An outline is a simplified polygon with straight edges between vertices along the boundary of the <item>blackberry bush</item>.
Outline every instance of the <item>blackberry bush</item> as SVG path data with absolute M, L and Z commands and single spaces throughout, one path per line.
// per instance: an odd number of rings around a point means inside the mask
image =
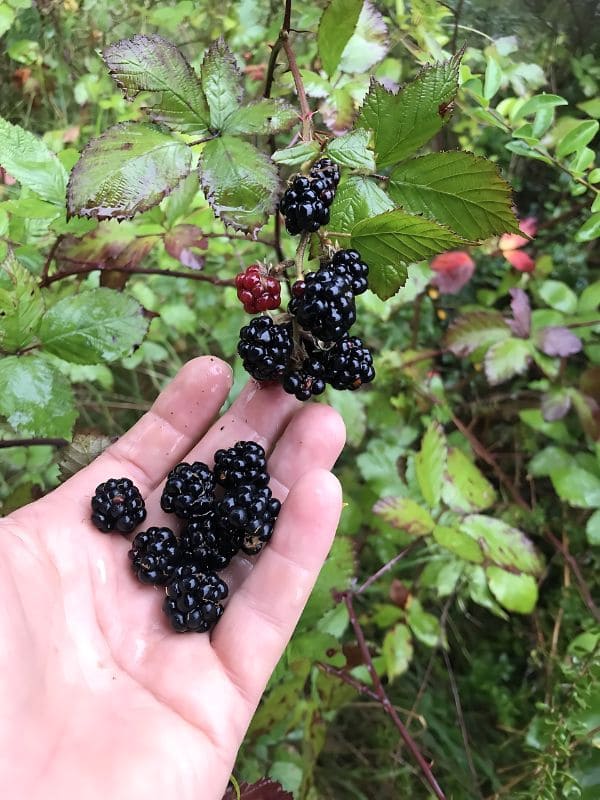
M 105 533 L 110 532 L 129 533 L 146 519 L 146 510 L 144 501 L 138 489 L 130 479 L 121 478 L 119 479 L 110 479 L 98 485 L 91 500 L 92 513 L 91 520 L 95 527 Z
M 208 466 L 202 462 L 196 462 L 192 464 L 181 462 L 169 474 L 162 494 L 160 503 L 162 508 L 165 512 L 172 513 L 183 519 L 188 519 L 208 513 L 213 508 L 214 498 L 215 478 Z

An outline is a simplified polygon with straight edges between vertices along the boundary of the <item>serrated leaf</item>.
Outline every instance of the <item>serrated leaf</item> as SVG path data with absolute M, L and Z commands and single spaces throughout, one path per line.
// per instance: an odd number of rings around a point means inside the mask
M 85 217 L 127 219 L 158 204 L 162 198 L 175 188 L 181 179 L 189 172 L 191 161 L 191 151 L 187 146 L 150 125 L 132 122 L 116 124 L 88 143 L 71 174 L 68 187 L 68 213 Z
M 226 224 L 238 229 L 252 231 L 262 227 L 271 213 L 275 210 L 278 191 L 278 172 L 267 156 L 260 152 L 251 144 L 229 136 L 224 136 L 207 143 L 202 154 L 200 165 L 200 176 L 201 184 L 208 201 L 216 215 Z
M 59 265 L 68 267 L 74 262 L 97 266 L 108 271 L 120 268 L 135 268 L 150 252 L 158 240 L 158 237 L 148 236 L 138 237 L 138 229 L 133 223 L 125 222 L 120 223 L 115 220 L 107 220 L 99 223 L 96 228 L 82 237 L 68 236 L 62 240 L 56 252 L 56 260 Z
M 485 571 L 489 587 L 493 595 L 503 607 L 510 611 L 525 614 L 531 613 L 534 609 L 537 602 L 538 592 L 536 580 L 531 575 L 514 574 L 495 566 L 489 566 Z
M 267 778 L 262 778 L 254 784 L 242 783 L 239 785 L 240 795 L 240 800 L 293 800 L 293 794 L 284 790 L 280 783 Z M 237 795 L 234 789 L 230 787 L 225 794 L 222 800 L 237 800 Z
M 318 143 L 314 141 L 300 143 L 291 147 L 275 151 L 271 158 L 275 163 L 287 165 L 297 165 L 313 159 L 318 153 L 320 149 Z
M 555 469 L 550 474 L 551 481 L 558 496 L 572 507 L 581 508 L 600 508 L 600 478 L 582 467 L 570 464 L 566 464 L 562 469 Z
M 90 463 L 106 449 L 115 439 L 101 434 L 76 434 L 72 442 L 61 450 L 58 462 L 60 478 L 63 482 L 71 477 Z
M 447 526 L 436 525 L 433 532 L 433 537 L 438 544 L 456 555 L 463 560 L 478 564 L 484 562 L 484 557 L 479 544 L 466 534 L 459 529 Z
M 157 34 L 147 35 L 138 35 L 117 42 L 104 50 L 103 57 L 113 78 L 123 91 L 127 99 L 133 99 L 141 92 L 151 92 L 152 96 L 144 107 L 152 119 L 180 132 L 197 136 L 206 136 L 209 132 L 209 111 L 199 79 L 181 51 L 173 43 Z
M 431 532 L 435 524 L 428 511 L 410 498 L 385 497 L 376 502 L 373 508 L 374 513 L 381 517 L 392 526 L 405 531 L 409 534 L 415 536 L 422 536 Z
M 383 16 L 373 3 L 366 0 L 362 7 L 355 30 L 344 48 L 340 61 L 340 68 L 343 72 L 363 74 L 376 64 L 383 59 L 388 49 L 388 31 Z
M 419 149 L 440 130 L 448 118 L 450 106 L 458 90 L 458 72 L 461 55 L 446 62 L 426 66 L 416 78 L 395 94 L 389 91 L 381 84 L 373 80 L 368 94 L 361 109 L 356 125 L 374 131 L 376 161 L 379 168 L 399 162 Z
M 374 179 L 356 175 L 351 175 L 340 183 L 331 208 L 331 218 L 328 226 L 332 231 L 350 232 L 355 224 L 362 220 L 376 216 L 392 209 L 394 205 L 390 198 Z
M 492 505 L 496 498 L 494 489 L 473 462 L 459 448 L 450 448 L 448 454 L 445 477 L 442 492 L 442 497 L 445 504 L 454 511 L 465 512 L 484 510 Z
M 363 129 L 358 129 L 336 138 L 332 139 L 327 146 L 327 154 L 340 165 L 346 166 L 356 170 L 360 170 L 371 172 L 375 171 L 375 162 L 373 152 L 369 150 L 370 132 Z
M 165 235 L 164 240 L 165 251 L 174 258 L 180 261 L 184 266 L 198 270 L 204 266 L 205 257 L 199 251 L 205 251 L 208 247 L 208 240 L 204 235 L 201 229 L 194 225 L 186 224 L 182 224 L 174 227 Z
M 415 470 L 418 483 L 424 498 L 430 507 L 436 507 L 439 503 L 442 495 L 443 481 L 447 458 L 447 442 L 442 426 L 434 421 L 429 426 L 422 440 L 421 448 L 415 459 Z
M 544 567 L 544 561 L 531 542 L 523 532 L 498 519 L 483 515 L 474 514 L 464 518 L 460 525 L 460 530 L 478 543 L 482 551 L 486 563 L 515 570 L 537 576 L 541 575 Z
M 493 345 L 487 350 L 484 360 L 485 374 L 490 385 L 497 385 L 518 374 L 523 374 L 528 370 L 532 357 L 531 344 L 528 340 L 509 338 Z
M 407 621 L 414 636 L 428 647 L 435 647 L 440 640 L 441 632 L 440 624 L 438 618 L 432 614 L 424 610 L 418 598 L 411 596 L 407 609 Z
M 133 297 L 105 288 L 98 288 L 65 297 L 48 310 L 41 323 L 38 334 L 45 350 L 65 360 L 78 364 L 93 364 L 113 361 L 127 355 L 142 342 L 150 322 L 143 314 L 143 309 Z
M 318 50 L 324 70 L 331 76 L 336 71 L 345 47 L 356 28 L 364 0 L 332 0 L 322 14 L 318 29 L 317 42 Z
M 370 287 L 382 299 L 388 299 L 399 289 L 406 279 L 406 269 L 404 265 L 426 259 L 444 250 L 463 244 L 463 240 L 446 228 L 434 222 L 395 209 L 361 221 L 354 225 L 351 232 L 352 247 L 358 250 L 370 268 Z
M 219 39 L 211 45 L 205 54 L 201 69 L 202 86 L 210 111 L 210 128 L 216 131 L 222 131 L 227 118 L 237 109 L 242 99 L 243 93 L 241 76 L 233 54 L 223 39 Z
M 413 655 L 412 637 L 409 629 L 405 624 L 400 623 L 387 633 L 383 642 L 383 655 L 388 676 L 390 680 L 402 674 L 407 670 Z
M 392 198 L 407 211 L 425 214 L 428 218 L 436 220 L 470 241 L 482 240 L 492 235 L 508 232 L 519 233 L 518 221 L 511 207 L 511 188 L 500 176 L 497 165 L 490 161 L 466 152 L 439 152 L 425 155 L 402 164 L 391 173 L 388 190 Z
M 22 348 L 31 342 L 44 311 L 44 302 L 35 277 L 15 257 L 10 250 L 7 256 L 0 266 L 0 349 L 4 352 L 14 352 Z
M 298 118 L 297 112 L 288 104 L 284 101 L 279 99 L 263 99 L 239 107 L 228 116 L 222 126 L 222 131 L 230 135 L 263 135 L 275 133 L 289 129 Z
M 460 317 L 450 326 L 446 335 L 444 345 L 455 355 L 460 357 L 468 355 L 482 348 L 486 348 L 495 343 L 509 337 L 511 333 L 510 329 L 501 314 L 497 312 L 485 312 L 467 312 Z
M 21 356 L 8 356 L 0 359 L 0 414 L 6 418 L 10 426 L 19 434 L 25 436 L 41 436 L 70 438 L 74 422 L 77 416 L 71 387 L 65 376 L 41 354 L 31 353 Z
M 19 126 L 14 125 L 0 116 L 0 164 L 12 177 L 46 201 L 62 207 L 64 203 L 67 180 L 67 173 L 58 159 L 39 138 Z

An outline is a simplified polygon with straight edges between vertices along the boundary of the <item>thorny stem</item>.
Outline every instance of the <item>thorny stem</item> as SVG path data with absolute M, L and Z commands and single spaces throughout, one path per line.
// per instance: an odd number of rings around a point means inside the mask
M 301 111 L 302 131 L 302 139 L 309 142 L 313 137 L 312 115 L 297 62 L 287 34 L 286 34 L 283 40 L 283 47 L 287 57 L 289 65 L 294 81 Z
M 137 274 L 152 275 L 159 275 L 167 277 L 180 277 L 198 281 L 208 282 L 214 285 L 221 286 L 235 286 L 234 279 L 223 279 L 216 276 L 205 274 L 201 272 L 177 270 L 164 270 L 159 268 L 121 267 L 110 266 L 107 271 L 121 272 L 133 275 Z M 46 287 L 69 276 L 78 275 L 85 275 L 104 268 L 96 264 L 90 264 L 86 262 L 71 262 L 78 263 L 77 267 L 61 271 L 51 276 L 43 278 L 40 282 L 40 287 Z
M 43 267 L 41 275 L 43 281 L 47 279 L 51 263 L 55 256 L 57 250 L 63 238 L 62 234 L 56 238 L 49 251 L 45 261 Z
M 0 440 L 0 449 L 16 447 L 41 446 L 48 446 L 63 447 L 69 444 L 66 439 L 58 438 L 51 438 L 35 437 L 33 438 L 25 438 L 5 440 Z
M 367 579 L 354 593 L 357 595 L 361 594 L 394 566 L 398 562 L 408 554 L 420 541 L 416 539 L 395 556 Z
M 311 233 L 304 231 L 301 235 L 294 261 L 296 270 L 296 275 L 298 280 L 303 280 L 303 269 L 304 257 L 307 246 L 310 241 Z

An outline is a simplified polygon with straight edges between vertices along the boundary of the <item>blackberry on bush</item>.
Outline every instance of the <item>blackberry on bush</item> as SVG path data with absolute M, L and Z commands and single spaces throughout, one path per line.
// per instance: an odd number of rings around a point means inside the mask
M 163 609 L 175 631 L 180 632 L 190 631 L 201 632 L 206 632 L 211 630 L 223 614 L 223 607 L 220 602 L 228 595 L 228 585 L 214 573 L 206 573 L 191 565 L 185 565 L 176 568 L 167 585 Z
M 317 231 L 320 226 L 328 223 L 330 216 L 330 206 L 333 201 L 339 180 L 339 168 L 331 159 L 323 158 L 317 162 L 311 169 L 308 177 L 302 176 L 296 176 L 282 197 L 279 208 L 285 219 L 286 228 L 289 233 L 294 235 L 302 231 L 311 232 Z
M 355 250 L 339 250 L 333 256 L 331 260 L 331 269 L 337 273 L 345 276 L 350 280 L 352 290 L 354 295 L 358 295 L 366 291 L 368 287 L 368 282 L 367 278 L 369 270 L 368 265 L 362 261 L 359 253 Z
M 363 384 L 371 382 L 375 376 L 372 354 L 359 337 L 352 337 L 346 336 L 331 349 L 328 354 L 326 369 L 326 380 L 334 389 L 343 390 L 356 390 Z
M 215 478 L 208 466 L 202 462 L 195 462 L 191 464 L 182 461 L 168 475 L 160 501 L 161 507 L 165 512 L 172 513 L 183 519 L 187 519 L 208 513 L 213 508 L 214 498 Z
M 303 345 L 305 351 L 305 355 L 299 368 L 288 371 L 284 376 L 282 382 L 283 388 L 287 393 L 295 395 L 298 400 L 303 401 L 309 400 L 311 396 L 322 394 L 326 388 L 325 375 L 325 352 L 306 340 Z
M 292 291 L 293 296 L 288 306 L 289 313 L 295 316 L 301 326 L 322 341 L 329 342 L 339 339 L 349 330 L 356 320 L 356 306 L 349 276 L 338 273 L 327 265 L 305 276 L 303 292 L 298 296 Z
M 238 352 L 242 359 L 245 370 L 254 378 L 261 381 L 278 380 L 286 370 L 292 350 L 291 324 L 277 325 L 268 317 L 263 316 L 252 319 L 249 324 L 240 330 L 240 339 L 238 343 Z
M 144 501 L 138 489 L 130 479 L 121 478 L 119 479 L 110 479 L 98 485 L 91 500 L 92 513 L 91 520 L 95 527 L 105 533 L 115 531 L 121 533 L 129 533 L 146 519 L 146 510 Z
M 138 533 L 133 540 L 131 549 L 128 554 L 132 564 L 132 569 L 139 580 L 143 583 L 155 585 L 164 585 L 180 562 L 181 556 L 180 545 L 173 531 L 167 527 L 151 527 L 144 531 Z
M 247 555 L 255 555 L 260 551 L 265 543 L 269 541 L 272 535 L 275 523 L 282 504 L 272 496 L 271 490 L 267 487 L 261 487 L 245 484 L 233 489 L 224 496 L 217 509 L 220 527 L 222 531 L 233 539 L 239 535 L 242 539 L 241 548 Z
M 262 270 L 259 264 L 252 264 L 244 272 L 237 275 L 235 281 L 238 299 L 242 302 L 244 309 L 247 313 L 254 314 L 269 310 L 277 309 L 280 304 L 281 289 L 279 281 Z
M 233 537 L 220 530 L 217 515 L 213 511 L 199 518 L 190 520 L 183 528 L 180 539 L 180 550 L 183 563 L 190 564 L 204 571 L 220 571 L 227 567 L 240 548 L 242 541 L 241 534 Z
M 218 450 L 215 454 L 214 472 L 217 483 L 228 489 L 244 483 L 259 486 L 266 486 L 269 481 L 265 451 L 258 443 L 251 441 L 239 441 L 232 448 Z

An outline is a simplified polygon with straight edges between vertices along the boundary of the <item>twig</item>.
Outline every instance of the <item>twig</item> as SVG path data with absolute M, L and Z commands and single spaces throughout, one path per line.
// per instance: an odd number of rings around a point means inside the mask
M 337 668 L 322 662 L 317 662 L 316 666 L 324 672 L 337 678 L 353 688 L 358 692 L 373 699 L 379 703 L 380 699 L 376 693 L 361 681 L 355 678 L 343 669 Z
M 190 147 L 202 144 L 210 141 L 216 138 L 221 134 L 215 132 L 214 134 L 198 139 L 188 143 Z
M 69 444 L 68 440 L 61 438 L 52 438 L 34 437 L 32 438 L 23 438 L 7 440 L 0 440 L 0 449 L 16 447 L 41 446 L 48 446 L 63 447 Z
M 313 137 L 312 115 L 300 72 L 287 32 L 286 31 L 283 40 L 283 46 L 294 81 L 301 111 L 302 131 L 302 139 L 309 142 Z
M 357 595 L 361 594 L 386 573 L 399 561 L 413 549 L 420 541 L 417 538 L 402 550 L 367 579 L 364 582 L 359 588 L 353 592 Z
M 223 279 L 216 276 L 204 274 L 200 272 L 177 270 L 165 270 L 158 268 L 126 267 L 121 267 L 111 266 L 106 268 L 108 271 L 112 271 L 126 273 L 132 275 L 138 274 L 149 275 L 158 275 L 166 277 L 175 277 L 188 278 L 192 280 L 208 282 L 214 285 L 221 286 L 235 286 L 234 279 Z M 71 259 L 64 259 L 74 263 L 78 263 L 79 266 L 56 273 L 54 275 L 46 277 L 40 281 L 40 287 L 46 287 L 55 282 L 71 276 L 88 274 L 94 271 L 106 269 L 98 264 L 90 264 L 86 262 L 77 262 Z
M 56 253 L 58 247 L 63 239 L 63 235 L 61 234 L 56 238 L 49 251 L 43 266 L 41 275 L 42 281 L 45 281 L 48 275 L 51 263 Z
M 464 0 L 459 0 L 456 8 L 453 13 L 454 13 L 454 26 L 453 33 L 450 46 L 452 54 L 455 55 L 457 51 L 458 41 L 458 37 L 459 23 L 463 8 L 464 4 Z

